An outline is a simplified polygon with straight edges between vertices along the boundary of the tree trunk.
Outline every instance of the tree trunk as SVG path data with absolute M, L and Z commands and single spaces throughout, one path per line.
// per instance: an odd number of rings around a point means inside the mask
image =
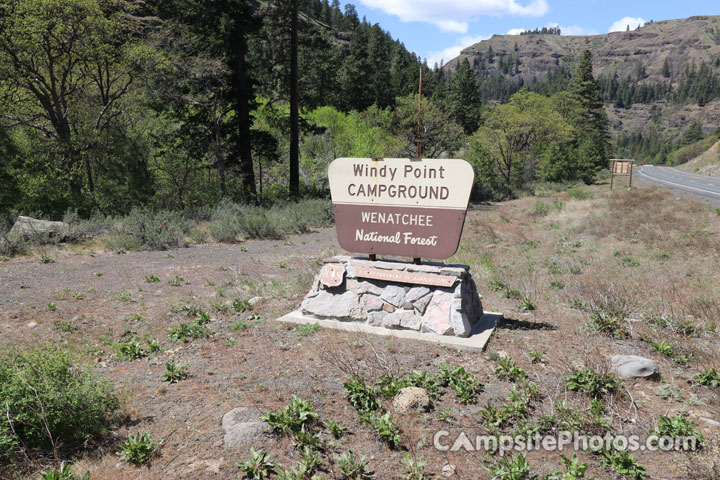
M 291 0 L 291 11 L 290 60 L 290 141 L 289 164 L 290 170 L 289 185 L 291 197 L 297 199 L 299 196 L 299 118 L 298 105 L 299 103 L 298 94 L 298 11 L 297 0 Z

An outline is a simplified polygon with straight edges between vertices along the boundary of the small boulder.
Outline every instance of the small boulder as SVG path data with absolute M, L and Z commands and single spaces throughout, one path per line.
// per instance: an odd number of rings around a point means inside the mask
M 427 411 L 430 407 L 431 402 L 429 396 L 425 390 L 419 387 L 405 387 L 395 396 L 392 403 L 396 412 L 400 414 L 406 414 L 418 410 Z
M 614 355 L 611 360 L 611 368 L 612 372 L 623 378 L 638 378 L 651 377 L 659 375 L 659 365 L 653 360 L 634 355 Z
M 20 236 L 26 239 L 41 236 L 57 237 L 62 241 L 67 238 L 70 229 L 68 224 L 63 222 L 41 220 L 19 215 L 8 235 Z
M 262 435 L 267 425 L 259 419 L 260 411 L 253 407 L 238 407 L 226 413 L 223 417 L 222 422 L 222 426 L 225 432 L 224 439 L 224 444 L 225 448 L 233 448 L 250 445 Z

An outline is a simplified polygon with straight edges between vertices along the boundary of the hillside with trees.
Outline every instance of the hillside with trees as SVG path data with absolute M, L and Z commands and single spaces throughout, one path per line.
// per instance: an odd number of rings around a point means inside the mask
M 442 68 L 449 75 L 460 68 L 466 59 L 472 67 L 479 85 L 480 95 L 487 102 L 506 102 L 511 95 L 523 88 L 545 94 L 565 90 L 585 49 L 593 53 L 593 68 L 616 142 L 616 155 L 657 162 L 664 161 L 675 148 L 690 124 L 699 123 L 705 136 L 711 134 L 720 122 L 720 16 L 699 16 L 686 19 L 650 22 L 636 30 L 589 36 L 562 36 L 556 31 L 529 30 L 520 35 L 498 35 L 468 47 Z

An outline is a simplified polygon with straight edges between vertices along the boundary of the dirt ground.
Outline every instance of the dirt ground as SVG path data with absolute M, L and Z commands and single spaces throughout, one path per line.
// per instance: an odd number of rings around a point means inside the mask
M 116 253 L 103 251 L 97 242 L 48 248 L 0 263 L 0 343 L 31 346 L 53 341 L 66 346 L 93 364 L 95 370 L 115 382 L 127 417 L 105 442 L 75 453 L 74 470 L 79 473 L 90 471 L 93 479 L 237 478 L 236 462 L 248 459 L 250 447 L 266 450 L 273 462 L 288 468 L 299 460 L 290 438 L 264 433 L 246 445 L 227 450 L 223 443 L 222 415 L 239 406 L 254 406 L 264 412 L 286 406 L 293 395 L 310 400 L 321 417 L 348 425 L 348 434 L 338 442 L 324 464 L 323 478 L 343 478 L 330 456 L 350 449 L 367 459 L 376 479 L 403 478 L 402 452 L 424 461 L 428 478 L 474 479 L 492 477 L 487 468 L 499 459 L 484 452 L 442 452 L 432 446 L 435 434 L 445 428 L 453 439 L 462 431 L 470 437 L 488 431 L 481 417 L 484 406 L 503 403 L 514 385 L 495 376 L 498 357 L 511 356 L 539 388 L 530 419 L 553 413 L 560 401 L 580 413 L 591 409 L 587 396 L 568 390 L 563 375 L 585 366 L 606 371 L 612 354 L 638 354 L 658 361 L 662 378 L 626 380 L 621 391 L 607 400 L 604 414 L 615 432 L 646 435 L 661 415 L 685 415 L 706 437 L 700 452 L 634 452 L 652 479 L 717 478 L 718 449 L 720 398 L 718 389 L 694 384 L 689 379 L 696 372 L 720 367 L 720 218 L 711 208 L 648 186 L 610 194 L 606 185 L 585 188 L 586 196 L 552 192 L 498 204 L 474 206 L 469 213 L 460 250 L 449 262 L 470 264 L 486 309 L 506 314 L 485 351 L 457 350 L 428 343 L 323 330 L 311 334 L 274 320 L 298 306 L 323 258 L 340 253 L 333 228 L 281 240 L 201 245 L 166 251 Z M 447 389 L 428 413 L 393 414 L 403 435 L 402 447 L 392 450 L 363 423 L 345 397 L 342 383 L 348 380 L 348 363 L 362 370 L 370 382 L 384 374 L 403 375 L 419 369 L 435 374 L 443 364 L 462 366 L 485 386 L 475 405 L 463 405 Z M 626 338 L 613 338 L 588 328 L 588 311 L 571 307 L 581 301 L 598 304 L 614 295 L 627 304 Z M 146 467 L 127 466 L 115 454 L 119 441 L 142 430 L 165 440 L 160 455 Z M 181 306 L 196 306 L 212 314 L 211 337 L 177 344 L 167 339 L 168 329 L 188 320 Z M 131 338 L 157 338 L 165 351 L 132 361 L 119 359 L 113 345 Z M 562 468 L 559 452 L 532 451 L 527 456 L 537 476 Z M 602 465 L 598 457 L 582 450 L 577 456 L 589 465 L 587 478 L 626 478 Z M 162 381 L 165 364 L 172 357 L 189 366 L 189 378 L 174 385 Z M 486 286 L 500 280 L 534 302 L 535 310 L 523 313 L 518 300 Z M 692 359 L 682 365 L 650 347 L 663 338 Z M 659 324 L 657 318 L 685 318 L 698 328 L 690 335 Z M 233 311 L 233 300 L 252 300 L 253 309 Z M 50 257 L 54 263 L 41 263 L 40 256 Z

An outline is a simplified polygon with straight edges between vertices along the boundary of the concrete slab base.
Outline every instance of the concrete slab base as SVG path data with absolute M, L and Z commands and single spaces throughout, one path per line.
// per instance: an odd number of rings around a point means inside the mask
M 295 310 L 276 320 L 282 322 L 300 324 L 317 324 L 324 328 L 341 330 L 352 332 L 394 337 L 421 341 L 462 348 L 484 350 L 497 324 L 503 317 L 503 313 L 493 312 L 485 312 L 477 323 L 473 326 L 471 335 L 465 338 L 447 335 L 440 335 L 409 330 L 396 330 L 354 322 L 345 322 L 333 319 L 321 318 L 303 314 L 300 310 Z

